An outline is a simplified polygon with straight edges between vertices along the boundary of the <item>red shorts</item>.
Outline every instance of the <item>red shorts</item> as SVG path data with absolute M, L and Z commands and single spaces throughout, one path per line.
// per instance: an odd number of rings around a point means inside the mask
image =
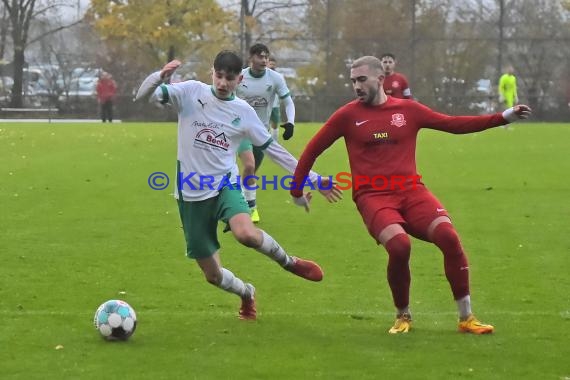
M 392 224 L 400 224 L 408 234 L 422 240 L 428 241 L 428 228 L 434 219 L 441 216 L 449 216 L 441 202 L 424 186 L 419 186 L 414 189 L 409 189 L 405 191 L 390 193 L 383 193 L 379 192 L 360 195 L 355 202 L 366 226 L 371 236 L 380 244 L 378 238 L 383 229 Z

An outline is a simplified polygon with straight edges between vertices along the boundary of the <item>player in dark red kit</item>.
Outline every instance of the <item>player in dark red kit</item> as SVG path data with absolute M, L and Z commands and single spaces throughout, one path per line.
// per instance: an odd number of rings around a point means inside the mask
M 307 176 L 317 157 L 338 139 L 344 137 L 352 174 L 359 187 L 353 186 L 353 198 L 369 232 L 376 241 L 384 246 L 388 254 L 387 277 L 397 311 L 396 321 L 389 333 L 407 333 L 411 327 L 411 316 L 409 308 L 409 291 L 411 279 L 409 265 L 411 243 L 408 234 L 436 245 L 443 252 L 445 273 L 459 310 L 459 331 L 477 334 L 492 333 L 495 327 L 476 320 L 471 311 L 468 263 L 457 233 L 444 207 L 423 184 L 416 168 L 415 154 L 417 134 L 422 127 L 457 134 L 473 133 L 528 118 L 532 110 L 526 105 L 519 105 L 496 114 L 479 116 L 451 116 L 435 112 L 418 102 L 387 96 L 383 90 L 384 74 L 380 59 L 367 55 L 354 61 L 351 67 L 350 76 L 357 98 L 336 111 L 307 145 L 295 170 L 295 185 L 291 191 L 295 204 L 309 208 L 310 196 L 304 196 L 302 190 L 303 179 Z M 384 186 L 375 180 L 379 178 L 398 179 L 398 186 Z
M 412 96 L 407 79 L 404 75 L 395 71 L 395 68 L 397 61 L 395 57 L 392 53 L 385 53 L 380 58 L 385 77 L 383 87 L 385 94 L 402 99 L 412 99 Z

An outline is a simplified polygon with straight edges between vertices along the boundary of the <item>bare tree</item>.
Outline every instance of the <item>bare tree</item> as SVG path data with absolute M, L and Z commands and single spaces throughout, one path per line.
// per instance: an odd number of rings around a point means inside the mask
M 82 20 L 75 21 L 67 25 L 58 25 L 51 30 L 35 37 L 30 38 L 29 34 L 31 25 L 34 20 L 44 15 L 50 11 L 56 8 L 62 7 L 65 3 L 48 1 L 42 4 L 36 0 L 1 0 L 9 16 L 11 27 L 11 35 L 14 48 L 13 59 L 13 75 L 14 83 L 12 89 L 12 96 L 10 105 L 13 107 L 22 107 L 23 103 L 22 90 L 23 90 L 25 58 L 25 50 L 31 44 L 47 36 L 76 24 Z M 36 9 L 36 5 L 41 6 Z
M 269 42 L 281 39 L 293 40 L 297 37 L 301 37 L 302 29 L 299 29 L 294 20 L 302 20 L 303 8 L 308 7 L 308 1 L 296 0 L 281 1 L 261 0 L 240 0 L 240 52 L 245 58 L 254 38 L 265 40 Z
M 5 53 L 8 31 L 8 26 L 9 22 L 7 9 L 2 2 L 0 5 L 0 61 L 3 61 Z

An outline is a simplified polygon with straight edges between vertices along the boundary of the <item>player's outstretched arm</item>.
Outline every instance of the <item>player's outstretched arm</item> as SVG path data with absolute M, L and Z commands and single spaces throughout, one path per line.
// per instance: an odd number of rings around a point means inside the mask
M 181 62 L 177 60 L 173 60 L 167 64 L 159 71 L 153 73 L 148 76 L 144 80 L 139 88 L 135 97 L 135 101 L 148 101 L 158 86 L 163 83 L 168 83 L 171 77 L 174 72 L 181 64 Z
M 271 160 L 293 175 L 298 162 L 286 149 L 276 142 L 272 142 L 266 149 L 265 152 Z M 336 202 L 342 198 L 342 191 L 337 187 L 335 182 L 330 183 L 330 179 L 322 177 L 312 171 L 309 174 L 309 179 L 313 186 L 315 188 L 330 202 Z M 308 207 L 311 197 L 311 193 L 307 193 L 303 197 L 298 198 L 308 197 L 308 199 L 295 201 L 295 204 L 305 207 L 308 212 Z
M 510 108 L 504 111 L 503 111 L 502 115 L 505 120 L 510 123 L 529 118 L 532 113 L 532 109 L 526 105 L 517 105 Z
M 329 203 L 335 203 L 343 198 L 342 190 L 338 188 L 336 182 L 332 181 L 332 182 L 327 178 L 326 178 L 321 180 L 321 181 L 314 185 L 318 189 L 319 193 L 325 197 Z M 312 198 L 312 192 L 308 192 L 299 197 L 294 197 L 292 198 L 295 205 L 302 207 L 304 207 L 306 212 L 310 212 L 310 202 Z

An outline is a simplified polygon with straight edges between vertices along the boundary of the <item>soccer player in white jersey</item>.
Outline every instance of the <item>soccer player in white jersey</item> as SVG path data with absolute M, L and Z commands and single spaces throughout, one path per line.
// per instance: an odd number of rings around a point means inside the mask
M 242 70 L 243 79 L 236 89 L 237 96 L 243 99 L 253 107 L 266 128 L 270 130 L 270 119 L 275 99 L 279 98 L 284 103 L 287 122 L 281 126 L 285 129 L 283 136 L 284 140 L 288 140 L 293 136 L 295 113 L 295 107 L 283 76 L 275 71 L 267 68 L 270 52 L 266 45 L 258 43 L 251 46 L 249 52 L 250 66 Z M 260 218 L 256 202 L 256 182 L 254 176 L 262 162 L 264 155 L 262 150 L 250 141 L 244 140 L 238 150 L 239 155 L 242 162 L 242 177 L 248 179 L 244 189 L 245 196 L 251 211 L 251 218 L 254 223 L 258 223 Z
M 218 220 L 228 223 L 237 241 L 264 254 L 292 273 L 310 281 L 321 281 L 323 274 L 321 268 L 314 262 L 290 256 L 270 235 L 254 226 L 250 218 L 249 209 L 239 186 L 236 154 L 238 146 L 244 138 L 248 138 L 256 145 L 262 147 L 270 158 L 290 172 L 294 171 L 297 160 L 280 145 L 272 141 L 269 133 L 252 108 L 243 100 L 236 97 L 234 91 L 241 80 L 242 59 L 235 53 L 227 50 L 219 52 L 214 61 L 211 85 L 192 80 L 173 84 L 166 84 L 181 62 L 175 60 L 164 66 L 162 70 L 149 75 L 142 83 L 136 95 L 136 100 L 146 99 L 155 104 L 173 106 L 178 112 L 177 188 L 175 192 L 187 246 L 187 256 L 196 261 L 208 282 L 241 298 L 240 319 L 256 320 L 255 290 L 254 286 L 241 280 L 221 264 L 217 234 Z M 340 199 L 341 193 L 334 185 L 330 189 L 325 179 L 318 188 L 330 203 Z M 310 173 L 311 182 L 317 181 L 317 173 Z

